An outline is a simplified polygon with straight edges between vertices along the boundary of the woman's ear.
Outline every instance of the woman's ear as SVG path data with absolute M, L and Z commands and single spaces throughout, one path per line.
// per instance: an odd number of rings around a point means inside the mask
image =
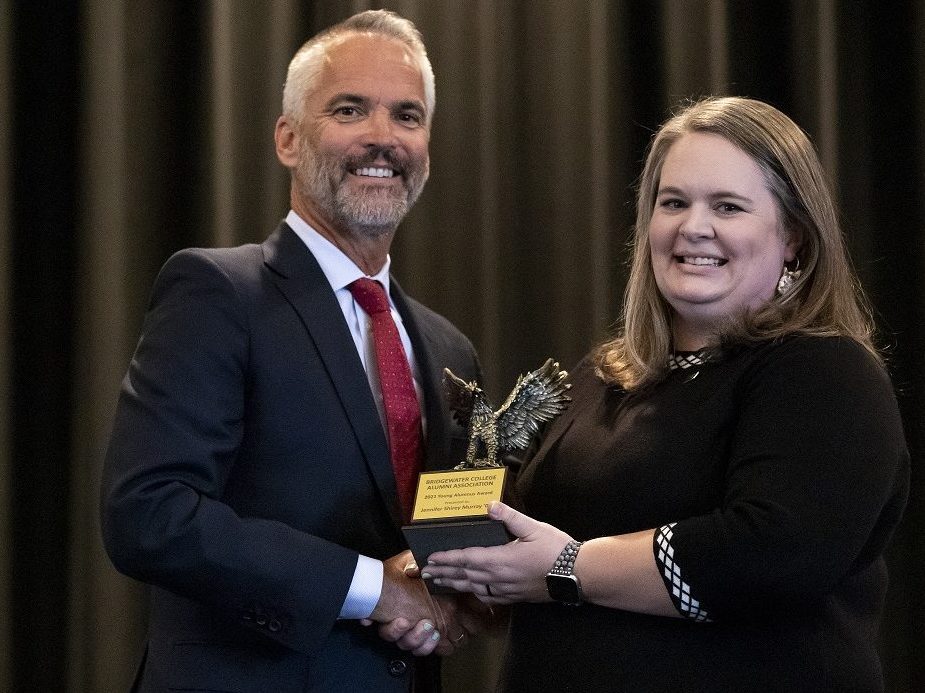
M 787 241 L 785 247 L 785 253 L 784 257 L 786 262 L 793 262 L 796 258 L 803 244 L 803 234 L 801 230 L 791 230 L 787 232 Z

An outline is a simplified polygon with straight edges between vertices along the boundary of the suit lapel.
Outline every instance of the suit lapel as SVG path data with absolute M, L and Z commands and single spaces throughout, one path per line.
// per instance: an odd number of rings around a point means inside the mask
M 340 308 L 328 282 L 313 256 L 294 232 L 286 224 L 282 224 L 263 244 L 264 259 L 277 286 L 298 314 L 318 352 L 339 397 L 384 502 L 397 526 L 402 524 L 397 501 L 397 493 L 386 440 L 377 409 L 373 400 L 367 377 Z

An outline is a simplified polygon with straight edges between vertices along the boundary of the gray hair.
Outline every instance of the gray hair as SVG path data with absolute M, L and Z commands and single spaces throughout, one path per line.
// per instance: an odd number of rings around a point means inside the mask
M 420 33 L 413 23 L 393 12 L 385 10 L 369 10 L 354 15 L 340 23 L 324 30 L 307 41 L 295 54 L 289 65 L 283 92 L 282 108 L 284 114 L 298 123 L 302 122 L 305 95 L 312 89 L 323 64 L 326 52 L 332 45 L 349 36 L 359 34 L 374 34 L 399 41 L 409 48 L 416 59 L 423 78 L 428 123 L 432 118 L 435 107 L 435 83 L 434 74 Z

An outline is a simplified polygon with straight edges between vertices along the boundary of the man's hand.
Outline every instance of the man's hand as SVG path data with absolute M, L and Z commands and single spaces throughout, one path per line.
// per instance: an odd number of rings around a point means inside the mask
M 432 601 L 424 583 L 420 578 L 418 568 L 410 551 L 406 551 L 383 561 L 383 583 L 379 601 L 370 616 L 370 620 L 381 623 L 391 622 L 399 617 L 414 622 L 422 619 L 434 617 Z
M 491 609 L 467 595 L 432 597 L 420 577 L 420 573 L 411 553 L 407 551 L 384 561 L 383 586 L 379 602 L 366 623 L 378 622 L 380 636 L 417 656 L 422 656 L 434 653 L 443 656 L 451 654 L 466 644 L 468 638 L 484 631 L 491 620 Z
M 447 625 L 441 610 L 437 608 L 420 576 L 419 570 L 409 550 L 383 561 L 383 584 L 379 601 L 369 619 L 362 621 L 367 625 L 376 622 L 380 624 L 379 633 L 382 638 L 417 656 L 425 656 L 438 649 L 442 652 L 448 649 L 445 636 Z

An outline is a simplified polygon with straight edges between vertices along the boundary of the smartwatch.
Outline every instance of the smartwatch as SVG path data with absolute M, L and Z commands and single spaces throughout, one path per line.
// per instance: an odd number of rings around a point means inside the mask
M 570 540 L 557 558 L 553 567 L 546 575 L 546 583 L 549 596 L 555 601 L 570 606 L 579 606 L 583 601 L 583 596 L 580 581 L 573 573 L 575 560 L 582 543 L 574 540 Z

